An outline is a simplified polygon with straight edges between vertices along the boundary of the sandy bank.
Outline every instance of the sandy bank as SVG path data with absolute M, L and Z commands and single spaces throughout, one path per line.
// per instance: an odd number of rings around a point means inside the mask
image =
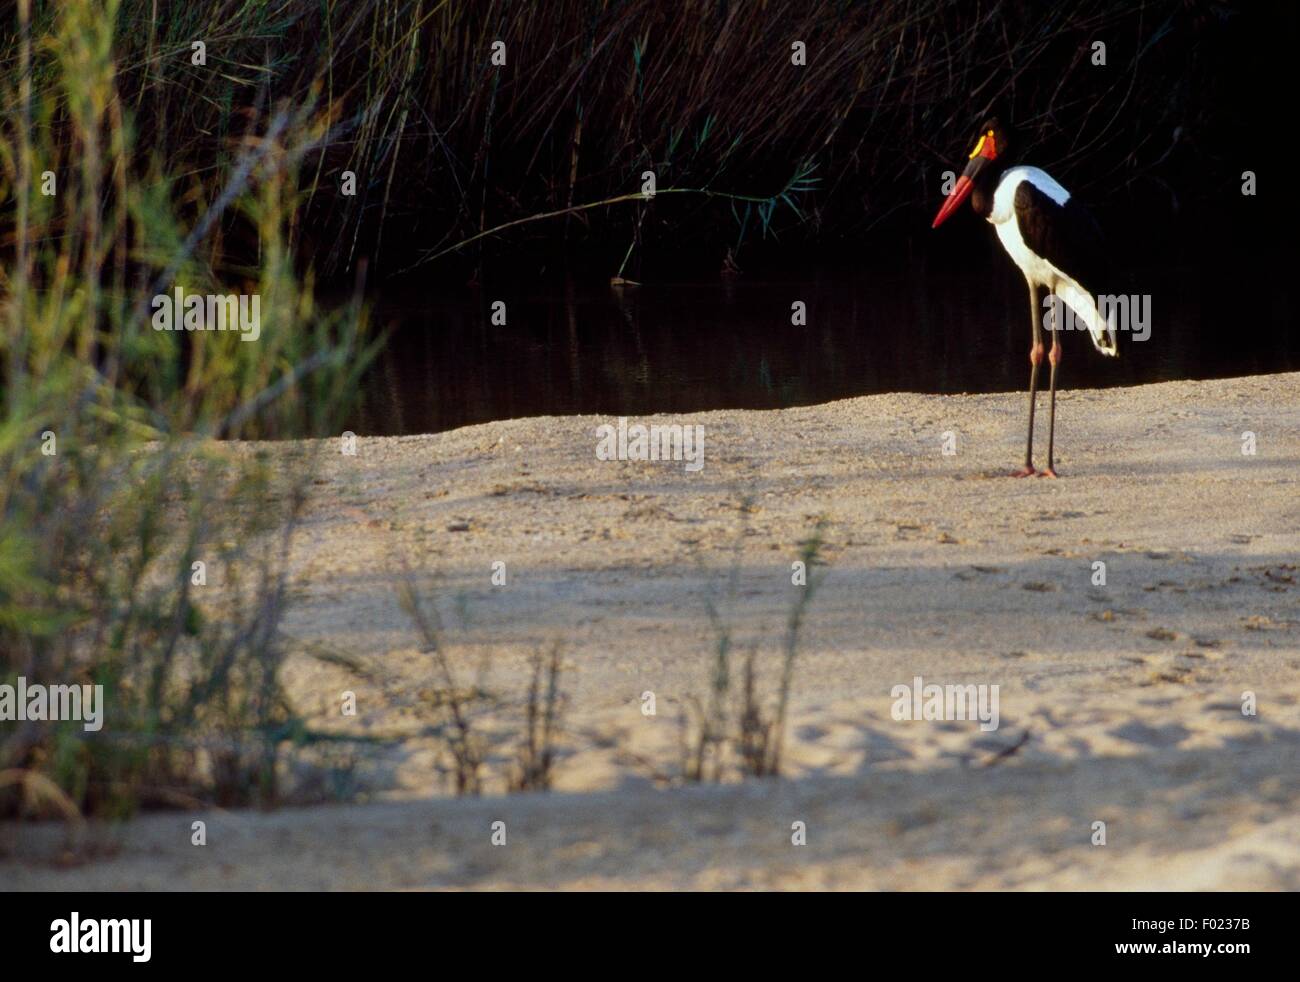
M 411 736 L 358 774 L 376 803 L 209 816 L 209 846 L 189 846 L 190 815 L 149 815 L 121 831 L 116 856 L 64 871 L 47 863 L 59 830 L 4 828 L 2 878 L 18 887 L 604 887 L 1167 888 L 1300 887 L 1300 558 L 1300 374 L 1065 393 L 1058 411 L 1058 481 L 1001 477 L 1020 461 L 1024 395 L 874 396 L 779 412 L 711 412 L 657 421 L 704 426 L 704 466 L 596 459 L 598 417 L 515 419 L 422 438 L 361 438 L 354 458 L 329 450 L 294 558 L 298 598 L 284 628 L 296 645 L 325 645 L 371 667 L 369 682 L 299 653 L 288 670 L 293 698 L 320 724 Z M 432 671 L 397 600 L 396 574 L 403 556 L 419 571 L 439 573 L 441 606 L 466 667 L 490 658 L 489 684 L 508 701 L 524 688 L 529 654 L 539 643 L 563 642 L 569 711 L 555 794 L 456 800 L 436 796 L 435 752 L 413 708 Z M 795 596 L 790 565 L 816 519 L 826 519 L 825 580 L 807 624 L 795 679 L 788 779 L 713 788 L 662 787 L 676 765 L 677 718 L 689 697 L 704 694 L 712 639 L 703 604 L 712 591 L 771 684 L 785 616 Z M 927 682 L 1000 686 L 1000 727 L 985 733 L 975 721 L 911 722 L 892 719 L 890 688 L 921 675 Z M 340 690 L 357 691 L 358 717 L 338 720 Z M 489 845 L 489 824 L 507 822 L 507 846 Z M 808 846 L 790 844 L 793 821 L 807 822 Z M 1107 822 L 1107 845 L 1091 845 L 1092 822 Z M 720 593 L 733 563 L 739 572 L 734 598 Z M 656 693 L 657 716 L 641 714 L 643 692 Z M 1245 691 L 1257 697 L 1258 716 L 1241 715 Z M 492 585 L 493 563 L 505 563 L 506 585 Z M 1255 454 L 1242 454 L 1245 431 L 1255 434 Z

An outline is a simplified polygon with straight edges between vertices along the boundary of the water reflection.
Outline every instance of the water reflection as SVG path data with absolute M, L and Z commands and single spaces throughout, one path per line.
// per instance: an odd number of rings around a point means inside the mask
M 367 435 L 433 432 L 496 419 L 561 414 L 641 415 L 723 408 L 777 408 L 887 391 L 972 392 L 1018 390 L 1027 385 L 1028 303 L 1023 281 L 1005 264 L 985 263 L 971 271 L 932 270 L 922 256 L 904 265 L 861 273 L 826 271 L 794 279 L 746 277 L 698 282 L 656 283 L 621 290 L 567 278 L 552 286 L 524 289 L 492 286 L 431 300 L 426 296 L 388 299 L 378 313 L 381 323 L 397 325 L 391 340 L 369 373 L 353 430 Z M 1300 369 L 1296 334 L 1277 277 L 1257 279 L 1264 289 L 1239 292 L 1222 289 L 1235 278 L 1232 271 L 1178 267 L 1134 271 L 1132 281 L 1153 294 L 1153 336 L 1143 344 L 1121 343 L 1121 360 L 1102 359 L 1082 332 L 1065 336 L 1064 387 L 1117 385 L 1189 377 L 1213 377 Z M 492 325 L 490 305 L 497 299 L 506 302 L 506 324 Z M 792 326 L 792 303 L 806 303 L 807 325 Z

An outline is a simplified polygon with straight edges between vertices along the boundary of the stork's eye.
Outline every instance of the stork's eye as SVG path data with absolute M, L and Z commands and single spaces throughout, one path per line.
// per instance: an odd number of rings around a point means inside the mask
M 994 135 L 994 131 L 990 129 L 985 134 L 981 136 L 975 147 L 970 154 L 971 159 L 982 154 L 985 150 L 986 146 L 988 151 L 985 155 L 991 159 L 996 156 L 996 143 Z

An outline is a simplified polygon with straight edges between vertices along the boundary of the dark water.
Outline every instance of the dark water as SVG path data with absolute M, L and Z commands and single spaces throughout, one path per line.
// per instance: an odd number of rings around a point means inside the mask
M 1027 385 L 1030 328 L 1027 291 L 1020 275 L 990 241 L 960 257 L 888 257 L 863 261 L 861 267 L 812 270 L 795 276 L 749 274 L 733 280 L 711 277 L 682 282 L 657 281 L 617 291 L 601 280 L 557 276 L 531 286 L 497 285 L 386 297 L 377 312 L 380 325 L 395 327 L 391 339 L 368 373 L 353 428 L 357 433 L 383 435 L 433 432 L 491 420 L 550 414 L 641 415 L 725 408 L 778 408 L 888 391 L 947 393 L 1019 390 Z M 1216 260 L 1130 269 L 1129 290 L 1152 294 L 1152 336 L 1140 344 L 1121 334 L 1118 361 L 1097 355 L 1084 331 L 1065 334 L 1062 387 L 1099 387 L 1175 379 L 1223 377 L 1300 369 L 1300 347 L 1284 275 L 1259 275 L 1259 258 L 1222 256 Z M 791 304 L 798 299 L 807 305 L 807 326 L 791 326 Z M 506 325 L 490 324 L 490 306 L 496 299 L 506 302 Z

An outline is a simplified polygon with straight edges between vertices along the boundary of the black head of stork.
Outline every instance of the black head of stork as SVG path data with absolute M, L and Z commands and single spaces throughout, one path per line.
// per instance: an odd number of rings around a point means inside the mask
M 966 166 L 932 223 L 932 228 L 936 228 L 945 221 L 973 194 L 973 204 L 977 213 L 986 218 L 992 209 L 994 191 L 1002 174 L 1007 168 L 1011 146 L 1010 136 L 997 117 L 985 121 L 980 127 Z
M 1094 346 L 1104 355 L 1117 355 L 1115 323 L 1103 315 L 1095 291 L 1110 280 L 1110 263 L 1098 229 L 1088 212 L 1051 176 L 1035 166 L 1009 166 L 1012 139 L 996 117 L 981 124 L 965 168 L 931 224 L 935 228 L 944 222 L 969 198 L 976 213 L 992 224 L 1006 252 L 1021 270 L 1029 287 L 1033 339 L 1030 352 L 1029 424 L 1024 466 L 1016 476 L 1041 475 L 1056 477 L 1053 461 L 1057 369 L 1061 358 L 1060 332 L 1074 320 L 1090 332 Z M 1045 352 L 1042 334 L 1044 327 L 1053 335 L 1049 353 L 1051 396 L 1047 468 L 1036 473 L 1032 460 L 1034 418 L 1039 365 Z M 1040 304 L 1040 290 L 1054 297 L 1049 310 Z

